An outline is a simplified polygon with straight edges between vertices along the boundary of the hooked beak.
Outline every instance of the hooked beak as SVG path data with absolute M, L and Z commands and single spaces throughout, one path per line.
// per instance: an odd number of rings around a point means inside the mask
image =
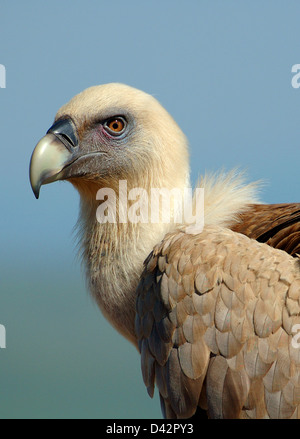
M 37 144 L 32 154 L 30 164 L 30 180 L 31 186 L 36 198 L 39 198 L 40 187 L 45 184 L 47 184 L 58 180 L 63 179 L 63 172 L 64 168 L 74 162 L 78 156 L 78 135 L 74 123 L 69 119 L 63 119 L 54 123 L 47 133 Z

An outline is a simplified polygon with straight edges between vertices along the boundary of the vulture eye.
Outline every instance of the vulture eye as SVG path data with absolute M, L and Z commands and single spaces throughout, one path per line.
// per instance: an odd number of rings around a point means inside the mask
M 104 127 L 109 134 L 115 135 L 119 135 L 123 133 L 125 129 L 126 125 L 125 119 L 121 117 L 114 117 L 109 119 L 105 122 Z

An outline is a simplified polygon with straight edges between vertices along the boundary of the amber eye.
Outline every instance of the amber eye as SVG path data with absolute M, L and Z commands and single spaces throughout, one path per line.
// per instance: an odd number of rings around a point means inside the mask
M 111 134 L 118 135 L 122 134 L 124 130 L 126 125 L 125 120 L 121 117 L 115 117 L 106 121 L 106 122 L 104 125 L 105 129 Z

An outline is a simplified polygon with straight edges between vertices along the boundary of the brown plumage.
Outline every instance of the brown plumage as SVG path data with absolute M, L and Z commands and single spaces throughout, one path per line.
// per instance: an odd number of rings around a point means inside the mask
M 259 205 L 252 205 L 250 210 L 244 214 L 240 214 L 240 222 L 232 227 L 232 230 L 242 233 L 260 242 L 264 242 L 274 247 L 285 251 L 293 256 L 300 253 L 300 203 L 291 203 L 289 204 Z
M 300 418 L 300 350 L 295 342 L 295 325 L 300 324 L 300 267 L 298 255 L 300 251 L 300 204 L 263 205 L 257 201 L 255 184 L 246 185 L 236 172 L 201 178 L 199 185 L 205 189 L 204 229 L 175 223 L 177 204 L 171 205 L 170 222 L 151 223 L 142 218 L 137 222 L 124 222 L 124 207 L 120 201 L 119 182 L 126 180 L 127 193 L 137 187 L 150 193 L 152 188 L 179 189 L 180 195 L 190 186 L 187 142 L 177 124 L 152 96 L 120 84 L 108 84 L 83 91 L 59 110 L 53 126 L 37 146 L 31 160 L 31 185 L 37 197 L 41 185 L 58 180 L 69 180 L 79 192 L 81 200 L 78 233 L 91 292 L 105 316 L 120 333 L 137 346 L 141 353 L 142 375 L 150 396 L 158 387 L 164 415 L 171 418 L 184 418 L 194 416 L 218 418 Z M 106 201 L 97 193 L 104 188 L 112 188 L 117 195 L 115 200 L 117 211 L 114 220 L 99 224 L 98 210 Z M 149 216 L 153 207 L 148 199 Z
M 155 376 L 166 417 L 189 417 L 195 414 L 198 407 L 207 411 L 211 418 L 281 418 L 300 417 L 300 349 L 292 347 L 292 326 L 300 323 L 300 305 L 299 300 L 300 278 L 299 261 L 282 252 L 227 229 L 208 225 L 201 234 L 192 236 L 180 231 L 169 234 L 153 251 L 148 258 L 138 289 L 136 328 L 142 359 L 143 375 L 149 394 L 153 394 Z

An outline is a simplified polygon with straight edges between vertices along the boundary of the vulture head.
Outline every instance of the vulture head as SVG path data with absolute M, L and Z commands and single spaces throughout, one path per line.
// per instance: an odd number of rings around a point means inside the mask
M 53 124 L 46 134 L 38 143 L 31 157 L 30 170 L 30 180 L 34 194 L 38 199 L 41 186 L 59 180 L 66 180 L 73 184 L 80 194 L 81 204 L 78 225 L 80 243 L 90 289 L 105 315 L 116 328 L 131 341 L 135 342 L 134 325 L 135 291 L 144 261 L 156 242 L 160 240 L 170 228 L 170 224 L 160 224 L 121 222 L 117 218 L 116 222 L 102 224 L 97 221 L 97 208 L 101 202 L 97 198 L 97 191 L 102 188 L 114 189 L 116 196 L 116 202 L 118 206 L 119 181 L 126 181 L 127 191 L 133 188 L 143 188 L 149 193 L 151 188 L 182 189 L 189 186 L 189 171 L 187 142 L 185 136 L 173 119 L 154 97 L 127 85 L 112 83 L 88 88 L 74 97 L 58 111 Z
M 182 187 L 188 184 L 189 172 L 187 143 L 184 135 L 176 123 L 158 101 L 150 95 L 128 86 L 116 83 L 90 87 L 74 97 L 57 112 L 54 123 L 45 136 L 37 145 L 31 160 L 30 175 L 33 191 L 38 199 L 41 185 L 58 180 L 69 180 L 81 192 L 92 195 L 95 202 L 94 189 L 105 186 L 114 188 L 121 179 L 128 181 L 128 186 L 149 188 L 149 186 L 160 187 Z

